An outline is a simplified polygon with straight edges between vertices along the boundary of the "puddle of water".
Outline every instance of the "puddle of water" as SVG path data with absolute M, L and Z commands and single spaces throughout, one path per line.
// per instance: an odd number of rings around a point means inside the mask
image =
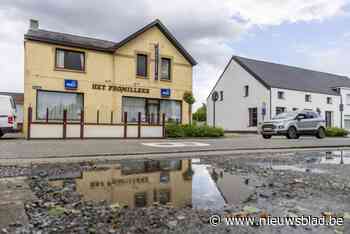
M 73 177 L 76 186 L 76 190 L 82 195 L 84 200 L 100 201 L 104 200 L 111 204 L 119 203 L 122 206 L 127 206 L 131 208 L 149 206 L 157 203 L 179 207 L 189 206 L 201 209 L 222 209 L 227 203 L 236 204 L 242 201 L 253 192 L 253 189 L 244 183 L 244 178 L 227 173 L 214 168 L 209 165 L 201 164 L 199 159 L 194 159 L 195 164 L 192 164 L 192 160 L 148 160 L 126 161 L 119 163 L 99 166 L 100 168 L 82 172 L 79 177 Z M 53 186 L 63 187 L 65 181 L 56 179 L 49 182 Z
M 208 146 L 211 144 L 196 142 L 157 142 L 153 143 L 142 143 L 143 145 L 152 147 L 167 148 L 185 147 L 201 147 Z
M 273 165 L 270 167 L 274 170 L 290 170 L 299 172 L 303 172 L 318 173 L 322 173 L 325 172 L 321 170 L 316 168 L 310 168 L 300 167 L 297 165 Z
M 306 162 L 309 164 L 340 164 L 338 165 L 345 164 L 350 164 L 350 151 L 334 151 L 330 152 L 313 152 L 306 154 L 303 155 L 306 156 Z

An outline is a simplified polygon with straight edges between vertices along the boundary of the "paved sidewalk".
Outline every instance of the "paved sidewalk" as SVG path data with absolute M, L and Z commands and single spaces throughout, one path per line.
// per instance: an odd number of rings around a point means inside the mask
M 350 147 L 350 138 L 328 138 L 320 140 L 313 137 L 304 137 L 297 140 L 289 140 L 277 137 L 269 140 L 262 139 L 260 136 L 252 135 L 244 136 L 232 138 L 212 139 L 187 139 L 175 140 L 171 139 L 153 140 L 65 140 L 36 140 L 28 141 L 21 139 L 0 139 L 0 159 L 16 159 L 53 158 L 91 156 L 114 156 L 152 154 L 168 154 L 174 156 L 178 153 L 191 152 L 221 152 L 236 150 L 290 149 L 297 148 L 325 148 Z M 154 142 L 161 142 L 165 143 L 172 142 L 196 142 L 208 144 L 207 146 L 185 147 L 164 147 L 160 148 L 143 145 L 142 143 L 151 143 Z

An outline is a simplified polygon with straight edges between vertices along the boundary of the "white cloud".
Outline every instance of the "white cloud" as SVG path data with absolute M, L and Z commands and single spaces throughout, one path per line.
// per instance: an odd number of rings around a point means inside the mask
M 1 39 L 0 44 L 0 69 L 1 73 L 0 90 L 9 91 L 23 90 L 23 35 L 26 30 L 29 18 L 39 19 L 42 27 L 48 29 L 85 35 L 112 40 L 119 40 L 135 30 L 156 18 L 160 18 L 198 61 L 199 63 L 194 72 L 194 92 L 198 101 L 195 106 L 200 106 L 205 99 L 230 57 L 234 52 L 227 44 L 239 40 L 242 35 L 248 35 L 250 28 L 255 25 L 266 27 L 270 25 L 278 25 L 286 22 L 291 23 L 300 21 L 323 20 L 341 14 L 347 0 L 249 0 L 179 0 L 175 1 L 157 0 L 140 0 L 126 1 L 116 0 L 96 1 L 90 0 L 80 1 L 62 0 L 58 1 L 20 0 L 2 0 L 0 12 L 1 27 L 0 32 Z

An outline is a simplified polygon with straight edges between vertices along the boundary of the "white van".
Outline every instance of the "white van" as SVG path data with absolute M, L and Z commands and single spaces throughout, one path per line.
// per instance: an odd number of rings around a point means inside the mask
M 17 126 L 17 121 L 16 106 L 14 101 L 12 97 L 10 96 L 0 95 L 0 137 L 7 133 L 13 132 L 17 132 L 18 131 Z

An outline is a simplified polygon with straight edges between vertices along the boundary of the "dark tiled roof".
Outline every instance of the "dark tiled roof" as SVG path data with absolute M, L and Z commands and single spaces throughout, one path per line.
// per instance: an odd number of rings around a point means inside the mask
M 48 31 L 40 29 L 35 30 L 31 29 L 24 36 L 25 39 L 39 41 L 58 45 L 75 47 L 95 50 L 114 53 L 114 51 L 138 36 L 149 29 L 155 26 L 159 28 L 168 39 L 180 52 L 189 62 L 193 66 L 197 64 L 197 63 L 194 59 L 184 48 L 170 32 L 161 22 L 161 21 L 157 19 L 129 36 L 120 42 L 114 42 L 98 39 L 86 37 L 63 33 L 57 32 Z
M 35 30 L 30 29 L 25 35 L 25 39 L 38 41 L 56 44 L 66 46 L 79 47 L 96 50 L 100 51 L 113 52 L 115 47 L 117 43 L 109 41 L 92 38 L 63 33 L 57 32 L 48 31 L 39 29 Z
M 307 92 L 323 93 L 324 94 L 337 95 L 337 92 L 333 89 L 336 87 L 350 87 L 350 80 L 348 77 L 321 72 L 290 66 L 255 60 L 236 56 L 232 58 L 243 67 L 248 72 L 258 80 L 266 87 L 278 88 L 302 91 Z

